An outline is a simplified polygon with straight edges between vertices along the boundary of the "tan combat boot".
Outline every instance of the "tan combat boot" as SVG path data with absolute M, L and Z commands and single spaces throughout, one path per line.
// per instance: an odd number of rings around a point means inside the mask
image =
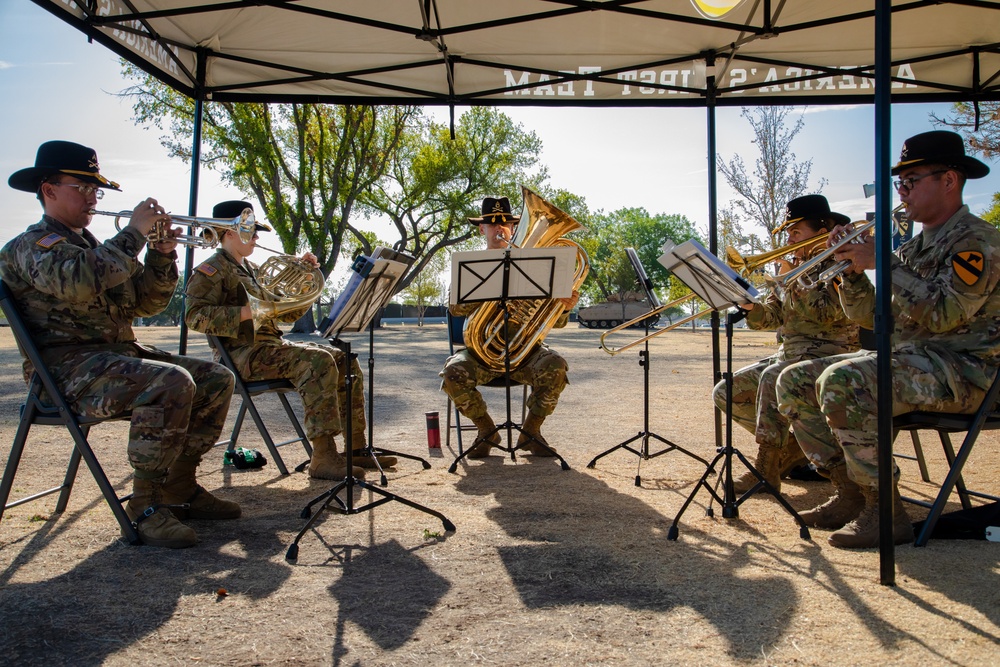
M 540 416 L 530 411 L 522 426 L 524 432 L 519 437 L 517 445 L 520 446 L 527 442 L 526 447 L 531 454 L 542 457 L 550 457 L 555 456 L 556 449 L 550 446 L 540 433 L 540 428 L 545 419 L 545 416 Z M 539 445 L 535 440 L 545 444 L 548 448 Z
M 877 489 L 862 488 L 865 504 L 864 509 L 857 518 L 829 536 L 828 540 L 831 545 L 842 548 L 871 548 L 879 546 L 879 506 Z M 914 538 L 913 526 L 906 512 L 894 480 L 893 487 L 893 536 L 894 544 L 902 544 L 912 542 Z
M 774 487 L 778 493 L 781 488 L 781 472 L 783 464 L 790 458 L 786 453 L 789 448 L 779 449 L 775 446 L 760 444 L 754 466 L 764 479 Z M 738 478 L 734 480 L 734 487 L 737 494 L 745 493 L 760 480 L 748 470 Z
M 347 474 L 346 458 L 337 451 L 335 440 L 332 435 L 325 434 L 315 437 L 312 441 L 313 452 L 310 462 L 308 473 L 310 477 L 329 480 L 344 480 Z M 352 477 L 364 479 L 364 469 L 358 466 L 352 466 L 350 473 Z
M 133 479 L 133 494 L 124 509 L 135 527 L 144 545 L 178 549 L 190 547 L 196 544 L 198 540 L 195 531 L 181 523 L 162 502 L 162 489 L 166 475 L 153 479 L 141 479 L 137 477 Z
M 497 446 L 501 444 L 501 437 L 492 418 L 488 414 L 473 420 L 478 430 L 477 437 L 473 445 L 468 454 L 468 458 L 477 459 L 488 457 L 493 446 Z
M 841 528 L 854 519 L 861 513 L 865 506 L 865 500 L 860 487 L 849 478 L 846 465 L 842 462 L 829 468 L 825 471 L 834 487 L 834 493 L 828 500 L 816 507 L 799 513 L 806 525 L 811 527 L 833 529 Z
M 182 455 L 171 465 L 163 486 L 163 497 L 166 504 L 174 505 L 189 504 L 189 509 L 171 508 L 172 513 L 180 520 L 193 519 L 220 520 L 237 518 L 241 516 L 241 508 L 237 503 L 218 498 L 198 484 L 196 480 L 196 470 L 202 457 L 189 457 Z
M 397 463 L 397 458 L 393 456 L 376 456 L 369 454 L 365 444 L 366 442 L 365 432 L 363 430 L 360 435 L 353 435 L 353 442 L 358 443 L 357 447 L 352 449 L 353 465 L 364 468 L 373 469 L 380 467 L 383 468 L 389 468 L 393 466 Z

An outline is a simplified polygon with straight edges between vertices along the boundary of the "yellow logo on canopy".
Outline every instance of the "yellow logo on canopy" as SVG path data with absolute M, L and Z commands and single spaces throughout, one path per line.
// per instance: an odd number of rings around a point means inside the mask
M 713 19 L 717 19 L 722 17 L 734 9 L 744 1 L 742 0 L 692 0 L 692 4 L 696 7 L 701 14 L 707 18 Z

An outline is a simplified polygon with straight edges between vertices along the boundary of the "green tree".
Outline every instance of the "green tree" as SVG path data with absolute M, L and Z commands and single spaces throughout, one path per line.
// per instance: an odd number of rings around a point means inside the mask
M 499 111 L 486 107 L 475 107 L 458 118 L 453 140 L 447 126 L 422 119 L 419 131 L 407 135 L 393 155 L 385 176 L 362 195 L 361 200 L 369 214 L 388 217 L 398 237 L 392 246 L 415 257 L 416 261 L 400 282 L 400 290 L 407 286 L 451 246 L 469 246 L 479 231 L 467 221 L 470 215 L 478 213 L 482 197 L 490 195 L 506 195 L 516 204 L 521 198 L 519 184 L 545 181 L 547 171 L 537 163 L 542 143 L 533 132 L 528 132 Z M 369 253 L 372 249 L 359 238 L 364 252 Z
M 969 102 L 958 102 L 953 105 L 951 115 L 943 118 L 931 112 L 930 117 L 934 123 L 948 127 L 963 135 L 970 152 L 980 153 L 987 158 L 995 158 L 1000 156 L 1000 101 L 980 101 L 976 104 Z
M 404 304 L 415 306 L 417 310 L 418 326 L 422 326 L 425 313 L 429 306 L 442 303 L 447 289 L 441 277 L 446 268 L 446 257 L 443 253 L 435 256 L 433 260 L 429 261 L 419 273 L 414 275 L 408 286 L 399 292 L 399 296 Z
M 634 248 L 654 288 L 659 295 L 667 295 L 677 282 L 658 262 L 662 246 L 667 240 L 677 243 L 699 238 L 696 228 L 685 216 L 674 214 L 650 214 L 645 208 L 623 208 L 610 213 L 598 212 L 589 216 L 588 231 L 581 236 L 580 241 L 590 256 L 591 271 L 582 291 L 589 301 L 626 300 L 629 293 L 642 288 L 637 286 L 635 272 L 627 257 L 626 248 Z
M 727 162 L 719 157 L 719 169 L 727 182 L 740 196 L 729 204 L 728 215 L 732 237 L 746 239 L 747 246 L 743 249 L 751 253 L 780 247 L 780 240 L 772 238 L 771 233 L 784 219 L 785 208 L 788 201 L 808 193 L 808 185 L 813 160 L 798 162 L 790 144 L 805 124 L 801 115 L 789 129 L 785 122 L 791 111 L 788 107 L 756 107 L 743 109 L 740 115 L 750 123 L 754 135 L 753 144 L 757 147 L 759 154 L 755 161 L 753 171 L 749 172 L 741 156 L 737 153 Z M 741 225 L 745 222 L 761 226 L 767 234 L 762 238 L 758 233 L 742 231 Z M 826 179 L 821 179 L 815 192 L 820 192 L 826 183 Z

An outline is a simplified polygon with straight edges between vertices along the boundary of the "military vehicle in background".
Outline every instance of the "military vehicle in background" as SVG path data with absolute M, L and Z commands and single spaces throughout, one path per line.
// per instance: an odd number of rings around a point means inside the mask
M 639 292 L 629 292 L 622 295 L 611 295 L 609 301 L 599 303 L 589 306 L 578 308 L 577 319 L 581 326 L 592 329 L 600 329 L 611 328 L 641 316 L 645 313 L 650 311 L 651 307 L 645 295 Z M 659 315 L 654 315 L 649 324 L 654 326 L 659 319 Z M 642 320 L 632 326 L 639 327 L 644 327 Z

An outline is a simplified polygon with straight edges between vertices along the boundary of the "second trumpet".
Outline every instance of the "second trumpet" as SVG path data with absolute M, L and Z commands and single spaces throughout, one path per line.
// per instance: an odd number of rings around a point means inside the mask
M 225 231 L 234 231 L 245 244 L 252 240 L 256 226 L 256 220 L 252 209 L 246 208 L 240 215 L 230 219 L 223 219 L 176 215 L 169 215 L 170 224 L 186 225 L 199 231 L 174 237 L 168 236 L 168 225 L 157 222 L 146 236 L 147 242 L 152 245 L 161 242 L 171 240 L 180 244 L 200 248 L 213 248 L 219 245 L 221 233 Z M 91 215 L 114 216 L 116 230 L 120 231 L 123 229 L 119 221 L 123 218 L 130 218 L 132 211 L 109 212 L 91 209 Z

